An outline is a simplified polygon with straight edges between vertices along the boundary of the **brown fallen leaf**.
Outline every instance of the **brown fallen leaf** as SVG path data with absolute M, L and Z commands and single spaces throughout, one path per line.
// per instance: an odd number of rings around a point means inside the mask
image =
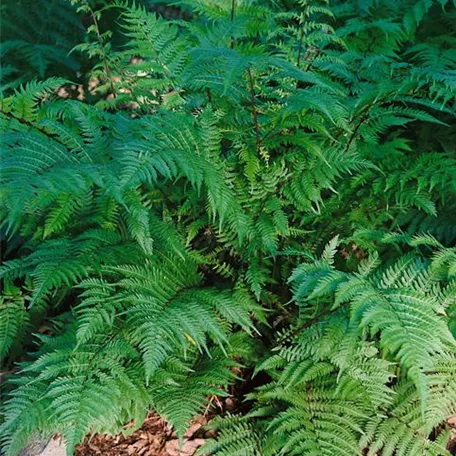
M 203 425 L 203 424 L 199 422 L 195 422 L 190 426 L 184 434 L 185 439 L 186 438 L 189 438 L 193 436 Z
M 165 449 L 167 456 L 193 456 L 198 448 L 202 446 L 205 442 L 205 439 L 199 439 L 187 440 L 183 443 L 181 448 L 179 450 L 179 442 L 176 438 L 166 443 Z
M 91 450 L 97 452 L 95 453 L 101 454 L 101 449 L 97 446 L 91 443 L 88 444 L 88 445 Z

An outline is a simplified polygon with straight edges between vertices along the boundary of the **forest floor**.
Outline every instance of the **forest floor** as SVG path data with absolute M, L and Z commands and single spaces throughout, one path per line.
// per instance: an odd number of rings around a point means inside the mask
M 179 440 L 169 425 L 154 413 L 150 413 L 141 428 L 134 432 L 128 436 L 116 435 L 118 436 L 96 435 L 91 438 L 87 438 L 83 443 L 77 447 L 75 456 L 122 456 L 193 456 L 199 447 L 203 445 L 208 437 L 213 436 L 212 431 L 204 430 L 204 426 L 207 422 L 207 418 L 203 416 L 196 417 L 187 431 L 184 436 L 182 445 L 179 449 Z
M 180 448 L 178 438 L 169 425 L 154 413 L 150 412 L 143 425 L 129 436 L 116 435 L 112 436 L 98 434 L 86 439 L 82 444 L 77 446 L 75 456 L 194 456 L 197 451 L 205 442 L 209 438 L 214 437 L 214 431 L 205 429 L 205 426 L 212 417 L 200 416 L 195 418 L 184 436 L 183 443 Z M 49 441 L 44 451 L 38 452 L 29 451 L 24 454 L 30 456 L 66 456 L 65 448 L 59 438 L 57 437 Z M 452 454 L 456 454 L 456 416 L 450 418 L 448 422 L 453 431 L 447 446 L 448 451 Z
M 75 456 L 193 456 L 196 452 L 205 442 L 207 438 L 214 436 L 213 431 L 205 430 L 204 426 L 208 420 L 205 416 L 196 417 L 185 434 L 181 447 L 175 433 L 167 423 L 151 411 L 141 427 L 129 436 L 118 435 L 114 436 L 99 434 L 86 438 L 84 442 L 76 448 Z M 65 447 L 60 438 L 57 436 L 36 450 L 30 446 L 23 454 L 27 456 L 66 456 Z
M 85 440 L 82 444 L 77 446 L 75 456 L 194 456 L 197 451 L 205 442 L 209 438 L 214 437 L 214 431 L 205 429 L 205 426 L 213 416 L 200 416 L 195 418 L 184 436 L 182 446 L 179 448 L 179 441 L 175 433 L 167 423 L 154 413 L 150 412 L 143 425 L 129 436 L 118 435 L 112 436 L 97 434 Z M 44 449 L 37 452 L 30 448 L 24 454 L 28 456 L 66 456 L 65 448 L 60 439 L 57 437 L 50 440 Z M 452 454 L 456 454 L 456 416 L 450 418 L 448 422 L 453 431 L 446 449 Z

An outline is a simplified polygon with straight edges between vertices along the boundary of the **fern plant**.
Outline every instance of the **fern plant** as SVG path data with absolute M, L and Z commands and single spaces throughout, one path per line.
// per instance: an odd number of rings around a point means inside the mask
M 19 46 L 21 28 L 8 16 L 8 42 L 3 51 L 24 79 L 9 73 L 1 102 L 2 155 L 1 238 L 5 248 L 0 274 L 4 286 L 0 302 L 0 355 L 8 382 L 4 382 L 0 434 L 4 455 L 17 455 L 33 435 L 63 434 L 69 456 L 87 434 L 128 432 L 139 427 L 150 408 L 162 415 L 182 437 L 191 418 L 210 404 L 210 396 L 228 395 L 229 386 L 257 375 L 263 383 L 246 396 L 248 406 L 212 422 L 218 436 L 200 451 L 206 455 L 448 455 L 446 419 L 454 413 L 456 326 L 454 199 L 455 195 L 454 122 L 455 83 L 453 41 L 455 6 L 447 1 L 430 2 L 289 0 L 285 1 L 209 0 L 174 2 L 171 17 L 155 14 L 156 2 L 73 2 L 60 4 L 78 30 L 86 30 L 78 43 L 58 37 L 64 32 L 51 14 L 46 29 Z M 84 97 L 62 96 L 61 88 L 76 81 L 80 81 Z M 30 22 L 33 8 L 20 19 Z M 57 43 L 41 47 L 41 39 Z
M 37 77 L 41 79 L 58 74 L 63 77 L 72 75 L 81 70 L 81 62 L 76 56 L 68 54 L 73 46 L 83 39 L 84 27 L 74 8 L 67 1 L 58 1 L 52 2 L 19 0 L 21 1 L 7 1 L 2 4 L 2 43 L 0 52 L 2 57 L 2 93 L 18 87 L 22 84 Z
M 454 373 L 455 341 L 448 324 L 454 302 L 454 279 L 441 269 L 442 257 L 454 263 L 454 249 L 449 250 L 441 247 L 428 259 L 409 253 L 387 267 L 381 268 L 378 256 L 373 256 L 360 263 L 358 271 L 351 273 L 340 271 L 334 265 L 338 242 L 336 238 L 327 247 L 320 258 L 302 264 L 296 268 L 290 279 L 298 312 L 294 325 L 280 335 L 271 355 L 258 365 L 257 371 L 266 371 L 273 380 L 251 395 L 258 403 L 248 417 L 222 420 L 219 440 L 206 446 L 207 454 L 236 454 L 245 447 L 245 454 L 322 454 L 443 455 L 450 454 L 445 448 L 449 433 L 439 426 L 445 419 L 455 413 L 454 396 Z M 434 239 L 414 237 L 408 242 L 415 246 L 439 244 Z

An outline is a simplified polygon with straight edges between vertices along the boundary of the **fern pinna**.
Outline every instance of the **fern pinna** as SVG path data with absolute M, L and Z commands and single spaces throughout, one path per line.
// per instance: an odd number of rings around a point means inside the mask
M 62 433 L 69 456 L 87 434 L 130 432 L 141 425 L 149 409 L 157 410 L 182 437 L 191 419 L 209 405 L 211 396 L 227 395 L 231 384 L 261 379 L 237 412 L 211 421 L 217 437 L 200 450 L 203 455 L 380 455 L 384 456 L 449 455 L 447 419 L 455 413 L 456 298 L 454 108 L 456 85 L 454 42 L 456 7 L 451 1 L 347 1 L 303 0 L 271 1 L 180 0 L 168 19 L 155 14 L 155 3 L 73 1 L 56 3 L 77 30 L 87 30 L 76 43 L 51 19 L 49 29 L 26 33 L 13 23 L 14 11 L 7 4 L 8 36 L 2 52 L 7 71 L 2 96 L 1 238 L 5 258 L 0 270 L 4 290 L 0 298 L 0 357 L 7 381 L 3 383 L 0 434 L 4 455 L 17 455 L 33 436 Z M 24 24 L 36 13 L 21 1 Z

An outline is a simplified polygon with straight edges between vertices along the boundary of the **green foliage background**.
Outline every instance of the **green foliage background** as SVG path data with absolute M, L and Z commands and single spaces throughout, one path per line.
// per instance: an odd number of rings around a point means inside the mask
M 255 382 L 238 413 L 212 420 L 218 436 L 204 447 L 201 454 L 227 455 L 386 456 L 449 455 L 447 419 L 456 412 L 456 158 L 455 153 L 456 3 L 444 0 L 331 0 L 183 0 L 175 2 L 45 1 L 5 1 L 2 6 L 1 190 L 2 292 L 0 300 L 0 355 L 3 381 L 0 435 L 3 454 L 16 456 L 34 435 L 63 434 L 69 456 L 86 434 L 128 432 L 140 427 L 149 409 L 157 410 L 182 437 L 192 417 L 204 410 L 211 395 L 228 395 L 228 385 Z

